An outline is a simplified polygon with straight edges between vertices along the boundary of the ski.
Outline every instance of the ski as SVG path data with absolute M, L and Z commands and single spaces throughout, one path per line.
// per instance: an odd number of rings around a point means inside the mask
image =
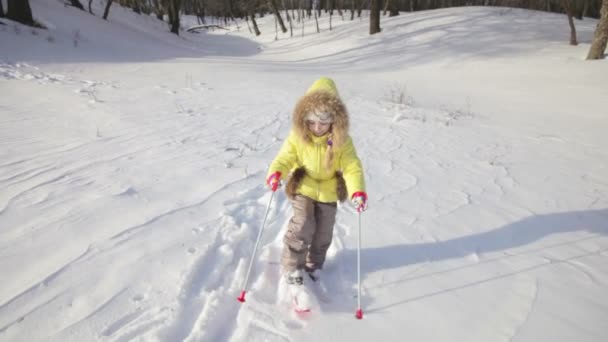
M 302 315 L 303 314 L 309 313 L 313 310 L 308 306 L 304 306 L 299 303 L 297 296 L 294 296 L 292 299 L 293 308 L 296 314 Z
M 312 311 L 313 307 L 313 299 L 310 292 L 302 285 L 296 291 L 292 291 L 291 295 L 293 308 L 295 312 L 299 314 L 308 313 Z
M 299 318 L 308 317 L 310 313 L 320 310 L 320 301 L 327 302 L 327 296 L 318 278 L 315 282 L 310 275 L 301 270 L 297 270 L 283 276 L 279 285 L 279 296 Z

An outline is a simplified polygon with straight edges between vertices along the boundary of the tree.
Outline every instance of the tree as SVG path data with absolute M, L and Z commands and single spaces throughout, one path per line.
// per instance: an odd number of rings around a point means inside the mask
M 330 32 L 332 30 L 332 26 L 333 8 L 334 5 L 333 1 L 328 0 L 327 5 L 328 10 L 329 8 L 329 28 Z
M 601 9 L 600 11 L 601 15 L 600 20 L 596 28 L 594 38 L 587 57 L 588 60 L 599 59 L 603 58 L 604 52 L 606 48 L 608 40 L 608 0 L 603 0 Z
M 3 6 L 3 4 L 2 0 L 0 0 L 0 18 L 5 17 Z
M 570 36 L 570 45 L 578 45 L 576 34 L 576 30 L 573 19 L 575 14 L 575 7 L 571 0 L 562 0 L 562 3 L 567 15 L 571 33 Z
M 255 19 L 255 9 L 256 1 L 251 1 L 251 2 L 247 8 L 248 15 L 252 22 L 253 28 L 256 36 L 259 36 L 261 33 L 258 27 L 257 23 Z
M 274 14 L 281 28 L 282 33 L 286 33 L 287 31 L 287 29 L 284 23 L 277 6 L 276 0 L 269 0 L 269 3 Z
M 180 22 L 180 18 L 179 13 L 181 6 L 181 0 L 165 0 L 165 6 L 167 9 L 168 18 L 169 18 L 170 31 L 174 34 L 179 35 Z
M 318 19 L 320 11 L 319 6 L 319 2 L 320 1 L 316 0 L 316 5 L 312 5 L 318 7 L 313 8 L 315 23 L 316 23 L 316 27 L 317 33 L 320 33 L 320 29 Z
M 205 20 L 206 12 L 206 7 L 204 1 L 198 1 L 194 3 L 194 11 L 197 17 L 197 22 L 200 24 L 206 24 L 206 18 Z
M 384 15 L 389 12 L 389 17 L 394 17 L 399 15 L 399 5 L 396 0 L 385 0 L 384 5 L 384 11 L 383 9 Z
M 362 13 L 363 9 L 366 5 L 369 5 L 370 1 L 371 0 L 361 0 L 357 11 L 357 17 L 360 18 L 361 18 Z
M 574 14 L 575 18 L 582 21 L 585 14 L 586 7 L 588 6 L 589 2 L 588 0 L 583 0 L 585 1 L 574 1 Z
M 154 12 L 157 19 L 162 21 L 164 20 L 165 6 L 165 0 L 153 0 L 152 4 L 153 8 L 153 12 Z
M 284 9 L 286 17 L 289 23 L 290 29 L 290 37 L 293 37 L 293 25 L 292 20 L 287 7 L 284 0 L 282 0 L 282 5 Z
M 370 19 L 370 35 L 372 35 L 381 32 L 380 23 L 380 0 L 371 0 Z
M 387 2 L 389 13 L 389 17 L 399 16 L 399 5 L 397 0 L 386 0 Z
M 417 8 L 417 5 L 416 0 L 409 0 L 409 11 L 412 12 Z
M 31 8 L 29 4 L 29 0 L 7 0 L 7 18 L 29 26 L 34 26 L 35 23 L 32 15 Z
M 84 7 L 80 2 L 79 0 L 70 0 L 72 6 L 73 6 L 81 10 L 85 11 Z
M 103 16 L 104 21 L 105 19 L 106 21 L 109 13 L 110 7 L 112 4 L 113 0 L 107 0 Z

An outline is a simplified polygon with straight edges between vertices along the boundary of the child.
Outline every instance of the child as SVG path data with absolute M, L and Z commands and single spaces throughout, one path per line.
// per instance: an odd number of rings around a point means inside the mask
M 283 240 L 284 244 L 281 260 L 288 284 L 298 286 L 304 283 L 304 272 L 307 272 L 313 281 L 318 281 L 332 238 L 338 200 L 343 202 L 349 195 L 359 213 L 365 210 L 367 201 L 362 166 L 348 132 L 349 122 L 346 107 L 340 98 L 334 82 L 328 78 L 319 78 L 297 103 L 293 115 L 293 126 L 291 131 L 278 154 L 270 166 L 266 183 L 274 192 L 279 187 L 283 178 L 291 174 L 286 186 L 286 193 L 292 203 L 294 212 Z

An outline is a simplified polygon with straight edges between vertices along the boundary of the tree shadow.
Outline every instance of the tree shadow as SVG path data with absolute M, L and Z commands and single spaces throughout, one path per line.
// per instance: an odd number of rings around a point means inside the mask
M 550 235 L 555 234 L 578 231 L 586 231 L 599 234 L 608 234 L 608 209 L 567 212 L 531 216 L 496 229 L 480 233 L 443 241 L 431 242 L 416 244 L 399 244 L 374 248 L 366 248 L 361 250 L 361 257 L 365 262 L 365 272 L 372 272 L 424 262 L 457 258 L 461 258 L 474 253 L 480 254 L 509 249 L 526 245 Z M 347 250 L 344 254 L 345 258 L 355 257 L 356 250 Z
M 438 62 L 453 63 L 519 56 L 525 57 L 547 46 L 567 43 L 559 30 L 555 30 L 553 23 L 561 20 L 559 15 L 520 9 L 505 10 L 500 8 L 472 7 L 464 7 L 445 10 L 431 10 L 412 13 L 405 13 L 397 17 L 382 19 L 383 34 L 372 36 L 361 34 L 361 25 L 346 25 L 337 27 L 331 35 L 322 36 L 306 43 L 294 42 L 273 50 L 273 53 L 294 53 L 298 49 L 317 46 L 327 46 L 326 52 L 308 56 L 304 53 L 302 58 L 292 60 L 292 67 L 301 65 L 303 67 L 321 63 L 325 67 L 335 70 L 343 69 L 351 71 L 383 71 L 415 65 L 422 66 Z M 589 41 L 594 33 L 593 25 L 586 23 L 577 23 L 577 33 L 580 42 Z M 351 44 L 337 50 L 332 43 L 343 39 L 350 40 Z
M 41 64 L 86 63 L 132 63 L 194 58 L 234 58 L 249 57 L 260 53 L 260 45 L 253 40 L 239 36 L 233 32 L 222 34 L 203 32 L 199 34 L 181 31 L 179 36 L 169 32 L 168 24 L 152 16 L 137 14 L 116 4 L 112 8 L 110 16 L 107 20 L 73 8 L 65 8 L 61 2 L 33 2 L 35 19 L 44 24 L 48 29 L 34 29 L 6 19 L 2 20 L 10 27 L 0 30 L 0 42 L 11 48 L 2 53 L 2 60 Z
M 480 254 L 506 250 L 528 245 L 551 235 L 579 231 L 584 231 L 599 235 L 608 235 L 608 209 L 589 210 L 555 213 L 531 216 L 490 231 L 465 236 L 444 241 L 430 242 L 414 244 L 397 244 L 380 247 L 362 248 L 361 253 L 361 270 L 363 277 L 367 274 L 421 263 L 466 257 L 473 254 Z M 445 292 L 511 276 L 514 274 L 534 269 L 545 265 L 535 265 L 513 272 L 490 277 L 488 279 L 472 281 L 457 287 L 434 292 L 421 296 L 407 299 L 373 310 L 376 311 L 415 300 L 440 294 Z M 356 258 L 357 249 L 343 249 L 336 257 L 335 263 L 341 265 L 350 265 Z M 434 274 L 449 272 L 468 267 L 472 265 L 466 265 L 421 276 L 402 278 L 398 282 L 408 281 Z M 351 265 L 345 273 L 347 282 L 356 283 L 356 270 Z M 537 252 L 547 248 L 551 248 L 574 243 L 569 241 L 541 247 L 532 251 Z M 591 239 L 596 237 L 586 237 L 573 242 Z M 368 304 L 372 299 L 361 298 Z M 496 257 L 488 260 L 495 261 Z M 486 262 L 483 258 L 480 263 Z
M 113 39 L 110 35 L 98 40 L 93 40 L 82 34 L 85 38 L 72 39 L 65 35 L 50 43 L 44 42 L 39 39 L 34 43 L 24 40 L 9 56 L 8 60 L 16 60 L 39 64 L 86 63 L 126 63 L 155 62 L 167 60 L 213 58 L 237 58 L 253 56 L 260 53 L 259 44 L 251 40 L 233 35 L 202 35 L 197 40 L 191 39 L 185 39 L 186 33 L 179 37 L 166 34 L 163 39 L 131 33 L 125 33 L 133 37 L 132 39 Z

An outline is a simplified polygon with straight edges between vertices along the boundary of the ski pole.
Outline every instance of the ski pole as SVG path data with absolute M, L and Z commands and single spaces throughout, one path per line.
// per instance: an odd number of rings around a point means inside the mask
M 273 191 L 270 197 L 261 227 L 258 233 L 255 245 L 253 251 L 245 278 L 243 283 L 241 295 L 236 299 L 244 304 L 245 300 L 245 296 L 247 291 L 248 282 L 251 270 L 252 270 L 253 263 L 255 259 L 256 252 L 261 239 L 262 234 L 270 208 L 272 201 L 275 192 Z
M 357 319 L 363 319 L 363 312 L 361 308 L 361 256 L 360 258 L 361 250 L 361 213 L 359 210 L 358 215 L 358 232 L 357 255 L 357 269 L 358 291 L 358 307 L 356 311 L 356 315 L 355 315 Z

